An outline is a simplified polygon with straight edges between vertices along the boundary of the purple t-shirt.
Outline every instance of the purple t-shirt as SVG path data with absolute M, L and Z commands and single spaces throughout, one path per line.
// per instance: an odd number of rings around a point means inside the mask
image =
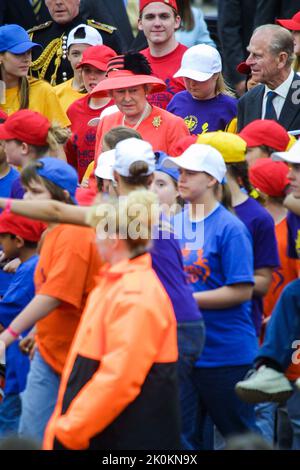
M 290 258 L 299 259 L 300 259 L 300 217 L 295 214 L 291 212 L 289 212 L 287 217 L 288 233 L 288 250 L 287 254 Z
M 269 213 L 256 201 L 253 198 L 249 197 L 245 202 L 234 207 L 234 209 L 238 217 L 244 222 L 251 234 L 253 240 L 254 260 L 254 269 L 266 268 L 274 268 L 280 266 L 277 243 L 275 232 L 275 227 L 273 219 Z M 258 335 L 260 334 L 263 311 L 263 298 L 254 296 L 252 303 L 252 318 Z
M 13 183 L 11 189 L 10 198 L 17 199 L 23 199 L 25 192 L 24 188 L 21 183 L 21 180 L 20 175 Z
M 184 271 L 182 255 L 178 240 L 176 240 L 171 225 L 166 222 L 161 227 L 157 229 L 150 252 L 151 254 L 153 268 L 160 280 L 169 296 L 172 303 L 176 318 L 178 323 L 189 322 L 195 322 L 202 319 L 202 315 L 196 301 L 194 300 L 192 288 L 188 285 Z
M 225 129 L 227 125 L 237 114 L 237 101 L 235 98 L 222 94 L 220 94 L 211 99 L 205 100 L 200 100 L 194 99 L 188 91 L 182 91 L 175 95 L 167 106 L 167 110 L 172 113 L 183 118 L 191 134 L 201 134 L 205 132 L 211 132 Z

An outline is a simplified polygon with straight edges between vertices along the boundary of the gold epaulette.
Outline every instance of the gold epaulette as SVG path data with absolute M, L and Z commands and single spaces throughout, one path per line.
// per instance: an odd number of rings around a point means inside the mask
M 106 32 L 110 34 L 113 34 L 117 29 L 116 27 L 98 22 L 92 19 L 87 20 L 87 22 L 88 25 L 95 28 Z
M 27 31 L 27 32 L 29 35 L 35 33 L 37 31 L 43 30 L 49 27 L 53 22 L 54 21 L 48 21 L 44 23 L 33 27 L 28 30 Z

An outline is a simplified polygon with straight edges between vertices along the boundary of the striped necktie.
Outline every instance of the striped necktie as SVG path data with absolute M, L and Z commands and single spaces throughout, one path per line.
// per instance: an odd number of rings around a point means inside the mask
M 42 4 L 42 0 L 31 0 L 31 2 L 33 9 L 35 15 L 38 20 L 39 18 L 39 14 Z

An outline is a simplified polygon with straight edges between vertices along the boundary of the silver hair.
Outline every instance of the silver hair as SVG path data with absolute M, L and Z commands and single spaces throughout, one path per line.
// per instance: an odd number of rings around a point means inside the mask
M 290 67 L 292 63 L 295 58 L 294 51 L 294 44 L 293 37 L 290 31 L 278 25 L 271 24 L 267 24 L 258 27 L 254 30 L 253 35 L 259 32 L 266 33 L 265 37 L 269 38 L 269 50 L 271 54 L 276 55 L 281 54 L 279 53 L 284 52 L 287 54 L 287 58 L 286 67 Z

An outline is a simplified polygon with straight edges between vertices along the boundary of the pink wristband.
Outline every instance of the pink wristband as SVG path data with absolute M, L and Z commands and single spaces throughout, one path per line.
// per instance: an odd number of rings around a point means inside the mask
M 9 333 L 15 338 L 19 338 L 19 333 L 18 333 L 15 331 L 9 326 L 10 327 L 6 327 L 8 328 L 6 329 L 8 333 Z
M 9 213 L 11 212 L 12 200 L 13 199 L 8 199 L 5 205 L 4 210 L 5 213 Z

